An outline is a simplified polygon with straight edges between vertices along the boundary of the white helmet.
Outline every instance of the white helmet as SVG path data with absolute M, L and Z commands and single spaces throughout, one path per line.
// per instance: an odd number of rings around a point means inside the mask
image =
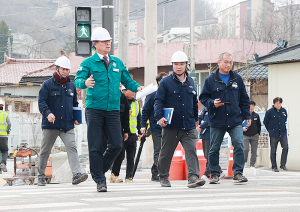
M 0 100 L 0 105 L 3 106 L 4 105 L 4 101 Z
M 55 65 L 63 68 L 70 69 L 71 69 L 71 66 L 70 61 L 66 56 L 62 56 L 60 57 L 56 60 Z
M 180 51 L 175 52 L 172 56 L 171 63 L 178 62 L 188 62 L 188 60 L 187 56 L 184 52 Z
M 101 27 L 98 27 L 92 32 L 91 41 L 103 41 L 112 40 L 112 39 L 109 33 L 106 29 Z

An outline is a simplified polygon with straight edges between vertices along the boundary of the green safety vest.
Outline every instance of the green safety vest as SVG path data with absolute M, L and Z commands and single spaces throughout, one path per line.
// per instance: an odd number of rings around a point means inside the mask
M 131 110 L 132 112 L 130 116 L 130 132 L 134 134 L 136 134 L 137 130 L 137 117 L 139 113 L 140 107 L 139 109 L 139 105 L 137 101 L 132 101 L 131 106 Z
M 7 119 L 8 113 L 4 112 L 5 111 L 0 111 L 0 135 L 6 135 L 7 137 Z

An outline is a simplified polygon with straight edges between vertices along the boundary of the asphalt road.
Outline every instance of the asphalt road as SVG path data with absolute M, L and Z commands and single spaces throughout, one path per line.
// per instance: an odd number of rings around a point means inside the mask
M 300 172 L 283 172 L 275 173 L 268 170 L 249 169 L 245 169 L 245 174 L 248 178 L 249 182 L 240 184 L 235 183 L 230 179 L 222 179 L 220 184 L 215 185 L 211 185 L 207 183 L 202 187 L 193 189 L 187 188 L 187 181 L 172 181 L 172 187 L 168 188 L 161 187 L 159 183 L 150 181 L 150 168 L 137 173 L 133 183 L 123 183 L 113 184 L 108 182 L 108 192 L 99 194 L 96 190 L 96 185 L 89 176 L 88 181 L 78 185 L 74 186 L 70 183 L 58 184 L 49 184 L 45 187 L 41 187 L 34 185 L 12 186 L 6 186 L 0 185 L 0 211 L 56 211 L 72 212 L 83 211 L 180 211 L 250 211 L 276 211 L 281 212 L 290 211 L 300 211 Z M 123 169 L 121 175 L 125 175 Z

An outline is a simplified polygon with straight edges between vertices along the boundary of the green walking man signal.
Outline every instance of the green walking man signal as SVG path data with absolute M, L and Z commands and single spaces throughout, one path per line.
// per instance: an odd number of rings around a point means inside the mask
M 91 56 L 92 52 L 92 43 L 90 39 L 91 39 L 91 28 L 92 30 L 91 23 L 91 7 L 75 7 L 75 48 L 76 56 L 82 56 L 86 57 Z
M 89 35 L 87 33 L 88 31 L 84 26 L 83 24 L 79 32 L 81 32 L 81 35 L 79 36 L 80 38 L 84 36 L 87 38 L 89 38 Z

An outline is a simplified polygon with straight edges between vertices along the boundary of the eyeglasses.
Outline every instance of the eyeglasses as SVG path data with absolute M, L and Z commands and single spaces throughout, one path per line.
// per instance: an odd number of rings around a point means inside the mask
M 226 65 L 233 65 L 233 61 L 229 62 L 230 61 L 221 61 Z

